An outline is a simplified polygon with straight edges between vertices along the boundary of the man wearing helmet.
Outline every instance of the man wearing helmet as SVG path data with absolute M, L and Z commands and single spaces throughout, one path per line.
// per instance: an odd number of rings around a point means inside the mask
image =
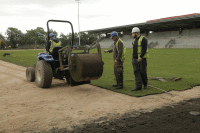
M 140 35 L 140 29 L 138 27 L 134 27 L 132 30 L 132 36 L 134 39 L 132 43 L 133 47 L 133 54 L 132 63 L 134 71 L 135 79 L 135 83 L 136 87 L 130 91 L 134 91 L 141 90 L 142 88 L 142 84 L 144 85 L 144 89 L 148 88 L 147 87 L 148 80 L 147 75 L 147 58 L 149 57 L 148 55 L 147 40 L 144 36 Z
M 61 45 L 58 39 L 54 38 L 55 35 L 52 33 L 49 34 L 48 43 L 46 49 L 46 51 L 50 53 L 51 55 L 52 53 L 53 48 L 57 46 L 61 46 Z
M 116 79 L 117 84 L 116 84 L 112 86 L 117 88 L 115 89 L 122 89 L 123 87 L 123 65 L 125 58 L 126 47 L 125 46 L 123 41 L 118 37 L 118 33 L 116 31 L 112 31 L 114 32 L 111 32 L 111 37 L 114 42 L 113 45 L 113 49 L 109 50 L 104 50 L 105 53 L 110 52 L 108 53 L 113 52 L 114 68 L 114 72 Z

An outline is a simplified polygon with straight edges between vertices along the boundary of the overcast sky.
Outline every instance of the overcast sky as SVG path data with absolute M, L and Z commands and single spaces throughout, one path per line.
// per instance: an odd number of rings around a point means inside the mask
M 194 13 L 199 13 L 200 7 L 200 1 L 198 0 L 182 1 L 184 0 L 128 0 L 81 0 L 81 4 L 79 5 L 80 21 L 80 31 L 91 30 L 110 27 L 117 26 L 147 22 L 145 21 L 149 20 L 157 19 L 166 17 L 182 15 Z M 72 22 L 75 32 L 78 32 L 78 3 L 74 0 L 0 0 L 0 33 L 5 34 L 7 28 L 10 27 L 18 28 L 20 30 L 24 33 L 28 30 L 33 29 L 37 27 L 42 27 L 47 30 L 46 24 L 49 19 L 66 20 Z M 50 23 L 50 28 L 56 30 L 59 32 L 70 33 L 68 24 L 52 23 L 52 26 Z

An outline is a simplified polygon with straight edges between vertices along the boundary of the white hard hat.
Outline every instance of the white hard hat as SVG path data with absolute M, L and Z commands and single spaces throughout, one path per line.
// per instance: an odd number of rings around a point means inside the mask
M 140 32 L 140 29 L 138 27 L 134 27 L 132 30 L 132 34 L 134 32 Z

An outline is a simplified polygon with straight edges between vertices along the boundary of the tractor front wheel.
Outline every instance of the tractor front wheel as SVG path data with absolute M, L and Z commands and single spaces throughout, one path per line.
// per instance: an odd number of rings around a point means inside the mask
M 35 72 L 36 77 L 36 81 L 39 87 L 42 88 L 49 88 L 51 86 L 53 74 L 51 65 L 45 61 L 43 60 L 41 60 L 37 62 Z
M 26 70 L 26 77 L 29 82 L 34 82 L 35 80 L 35 69 L 32 67 L 28 67 Z

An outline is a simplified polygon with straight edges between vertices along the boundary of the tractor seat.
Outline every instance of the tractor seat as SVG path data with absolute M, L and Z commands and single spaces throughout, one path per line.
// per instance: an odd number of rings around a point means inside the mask
M 64 47 L 60 46 L 56 46 L 58 47 L 54 47 L 52 51 L 52 55 L 55 60 L 58 60 L 59 59 L 58 50 Z

